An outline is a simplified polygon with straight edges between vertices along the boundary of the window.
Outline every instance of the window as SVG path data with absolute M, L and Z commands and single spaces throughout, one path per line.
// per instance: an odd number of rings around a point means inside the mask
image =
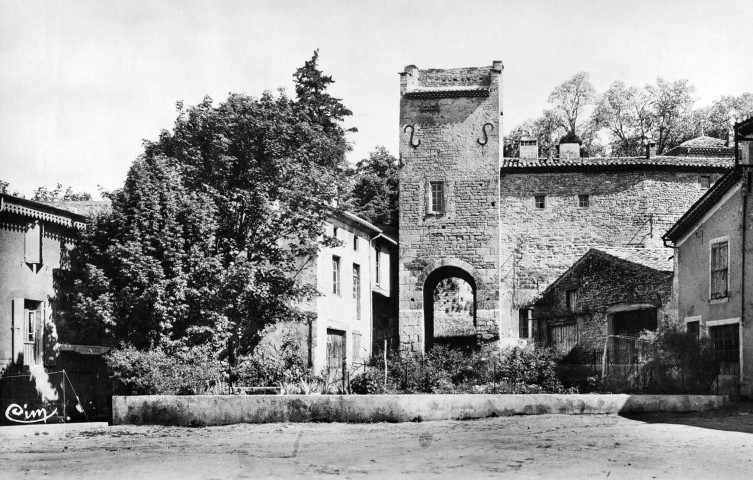
M 336 240 L 338 238 L 338 234 L 339 230 L 338 227 L 333 227 L 333 236 Z
M 583 195 L 578 195 L 579 207 L 584 208 L 590 207 L 589 206 L 589 195 L 585 194 L 581 194 Z
M 529 309 L 519 309 L 519 338 L 529 338 L 529 326 L 528 321 L 529 323 L 528 317 Z
M 340 274 L 340 258 L 336 256 L 333 256 L 332 263 L 332 268 L 333 290 L 333 294 L 337 295 L 341 295 Z
M 431 213 L 443 213 L 445 209 L 444 194 L 444 182 L 430 182 L 431 196 Z
M 566 290 L 566 308 L 568 312 L 573 312 L 577 310 L 578 304 L 578 300 L 577 289 Z
M 709 335 L 713 342 L 716 359 L 720 362 L 720 374 L 725 375 L 739 375 L 740 350 L 739 337 L 739 323 L 725 325 L 713 326 L 709 328 Z
M 27 226 L 24 245 L 25 249 L 25 262 L 30 263 L 42 263 L 42 227 L 38 221 Z
M 359 298 L 360 294 L 360 266 L 357 264 L 353 264 L 353 273 L 352 271 L 353 279 L 353 298 Z
M 710 188 L 710 176 L 706 175 L 702 175 L 704 176 L 700 176 L 700 182 L 701 188 L 706 189 Z
M 381 251 L 380 247 L 376 247 L 375 250 L 375 282 L 378 287 L 381 283 L 381 272 L 380 263 Z
M 722 241 L 711 244 L 711 282 L 710 299 L 716 299 L 728 297 L 728 241 Z
M 545 197 L 544 195 L 537 195 L 534 197 L 535 203 L 535 208 L 538 209 L 544 209 L 546 204 Z
M 353 264 L 352 280 L 353 288 L 353 298 L 356 299 L 356 320 L 361 320 L 361 291 L 360 270 L 360 266 L 357 264 Z
M 354 234 L 353 245 L 353 249 L 354 251 L 358 251 L 359 247 L 359 240 L 358 236 Z
M 687 333 L 692 335 L 697 338 L 700 334 L 700 322 L 698 321 L 690 321 L 686 323 L 686 327 Z
M 35 330 L 36 316 L 34 311 L 27 310 L 26 313 L 25 331 L 24 332 L 25 342 L 29 343 L 33 343 L 35 339 Z

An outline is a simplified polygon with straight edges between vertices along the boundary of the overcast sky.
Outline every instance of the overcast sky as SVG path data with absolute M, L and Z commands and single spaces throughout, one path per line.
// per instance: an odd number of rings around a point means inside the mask
M 349 160 L 356 162 L 381 144 L 397 155 L 399 75 L 405 65 L 414 64 L 424 69 L 490 65 L 493 59 L 504 61 L 503 85 L 504 131 L 540 113 L 552 88 L 580 70 L 588 71 L 597 90 L 603 91 L 616 79 L 638 87 L 661 77 L 672 79 L 688 78 L 696 88 L 697 106 L 705 105 L 722 95 L 753 91 L 753 27 L 753 2 L 696 0 L 442 1 L 185 1 L 66 1 L 0 0 L 0 179 L 11 182 L 11 188 L 29 196 L 37 185 L 53 186 L 59 182 L 96 195 L 98 184 L 109 190 L 122 186 L 129 165 L 141 153 L 141 139 L 156 139 L 160 129 L 172 127 L 177 99 L 193 105 L 208 95 L 221 102 L 230 91 L 254 95 L 283 86 L 292 91 L 292 73 L 319 48 L 321 68 L 336 79 L 331 91 L 355 113 L 346 123 L 360 130 L 349 137 L 354 148 Z

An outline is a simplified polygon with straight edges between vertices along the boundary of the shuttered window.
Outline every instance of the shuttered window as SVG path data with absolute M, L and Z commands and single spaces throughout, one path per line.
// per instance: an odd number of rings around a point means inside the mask
M 728 242 L 725 241 L 712 244 L 711 249 L 711 299 L 723 298 L 728 296 Z

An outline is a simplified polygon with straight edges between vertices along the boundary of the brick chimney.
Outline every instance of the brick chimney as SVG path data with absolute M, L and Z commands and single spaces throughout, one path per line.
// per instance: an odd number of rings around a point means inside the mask
M 559 146 L 559 156 L 560 160 L 573 159 L 580 159 L 580 143 L 561 143 Z
M 651 141 L 647 143 L 646 148 L 646 158 L 649 159 L 656 157 L 657 153 L 657 150 L 656 143 L 652 141 Z
M 519 158 L 524 159 L 533 160 L 538 159 L 538 142 L 536 138 L 527 137 L 523 137 L 520 139 L 519 152 Z

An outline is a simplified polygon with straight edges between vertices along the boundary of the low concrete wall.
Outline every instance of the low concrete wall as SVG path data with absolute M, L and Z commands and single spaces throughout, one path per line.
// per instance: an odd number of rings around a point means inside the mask
M 648 412 L 685 412 L 718 409 L 727 406 L 727 396 L 679 395 L 569 395 L 547 394 L 519 395 L 327 395 L 181 396 L 113 396 L 113 424 L 151 424 L 189 426 L 244 423 L 299 422 L 395 422 L 482 418 L 497 416 L 547 414 L 604 414 Z

